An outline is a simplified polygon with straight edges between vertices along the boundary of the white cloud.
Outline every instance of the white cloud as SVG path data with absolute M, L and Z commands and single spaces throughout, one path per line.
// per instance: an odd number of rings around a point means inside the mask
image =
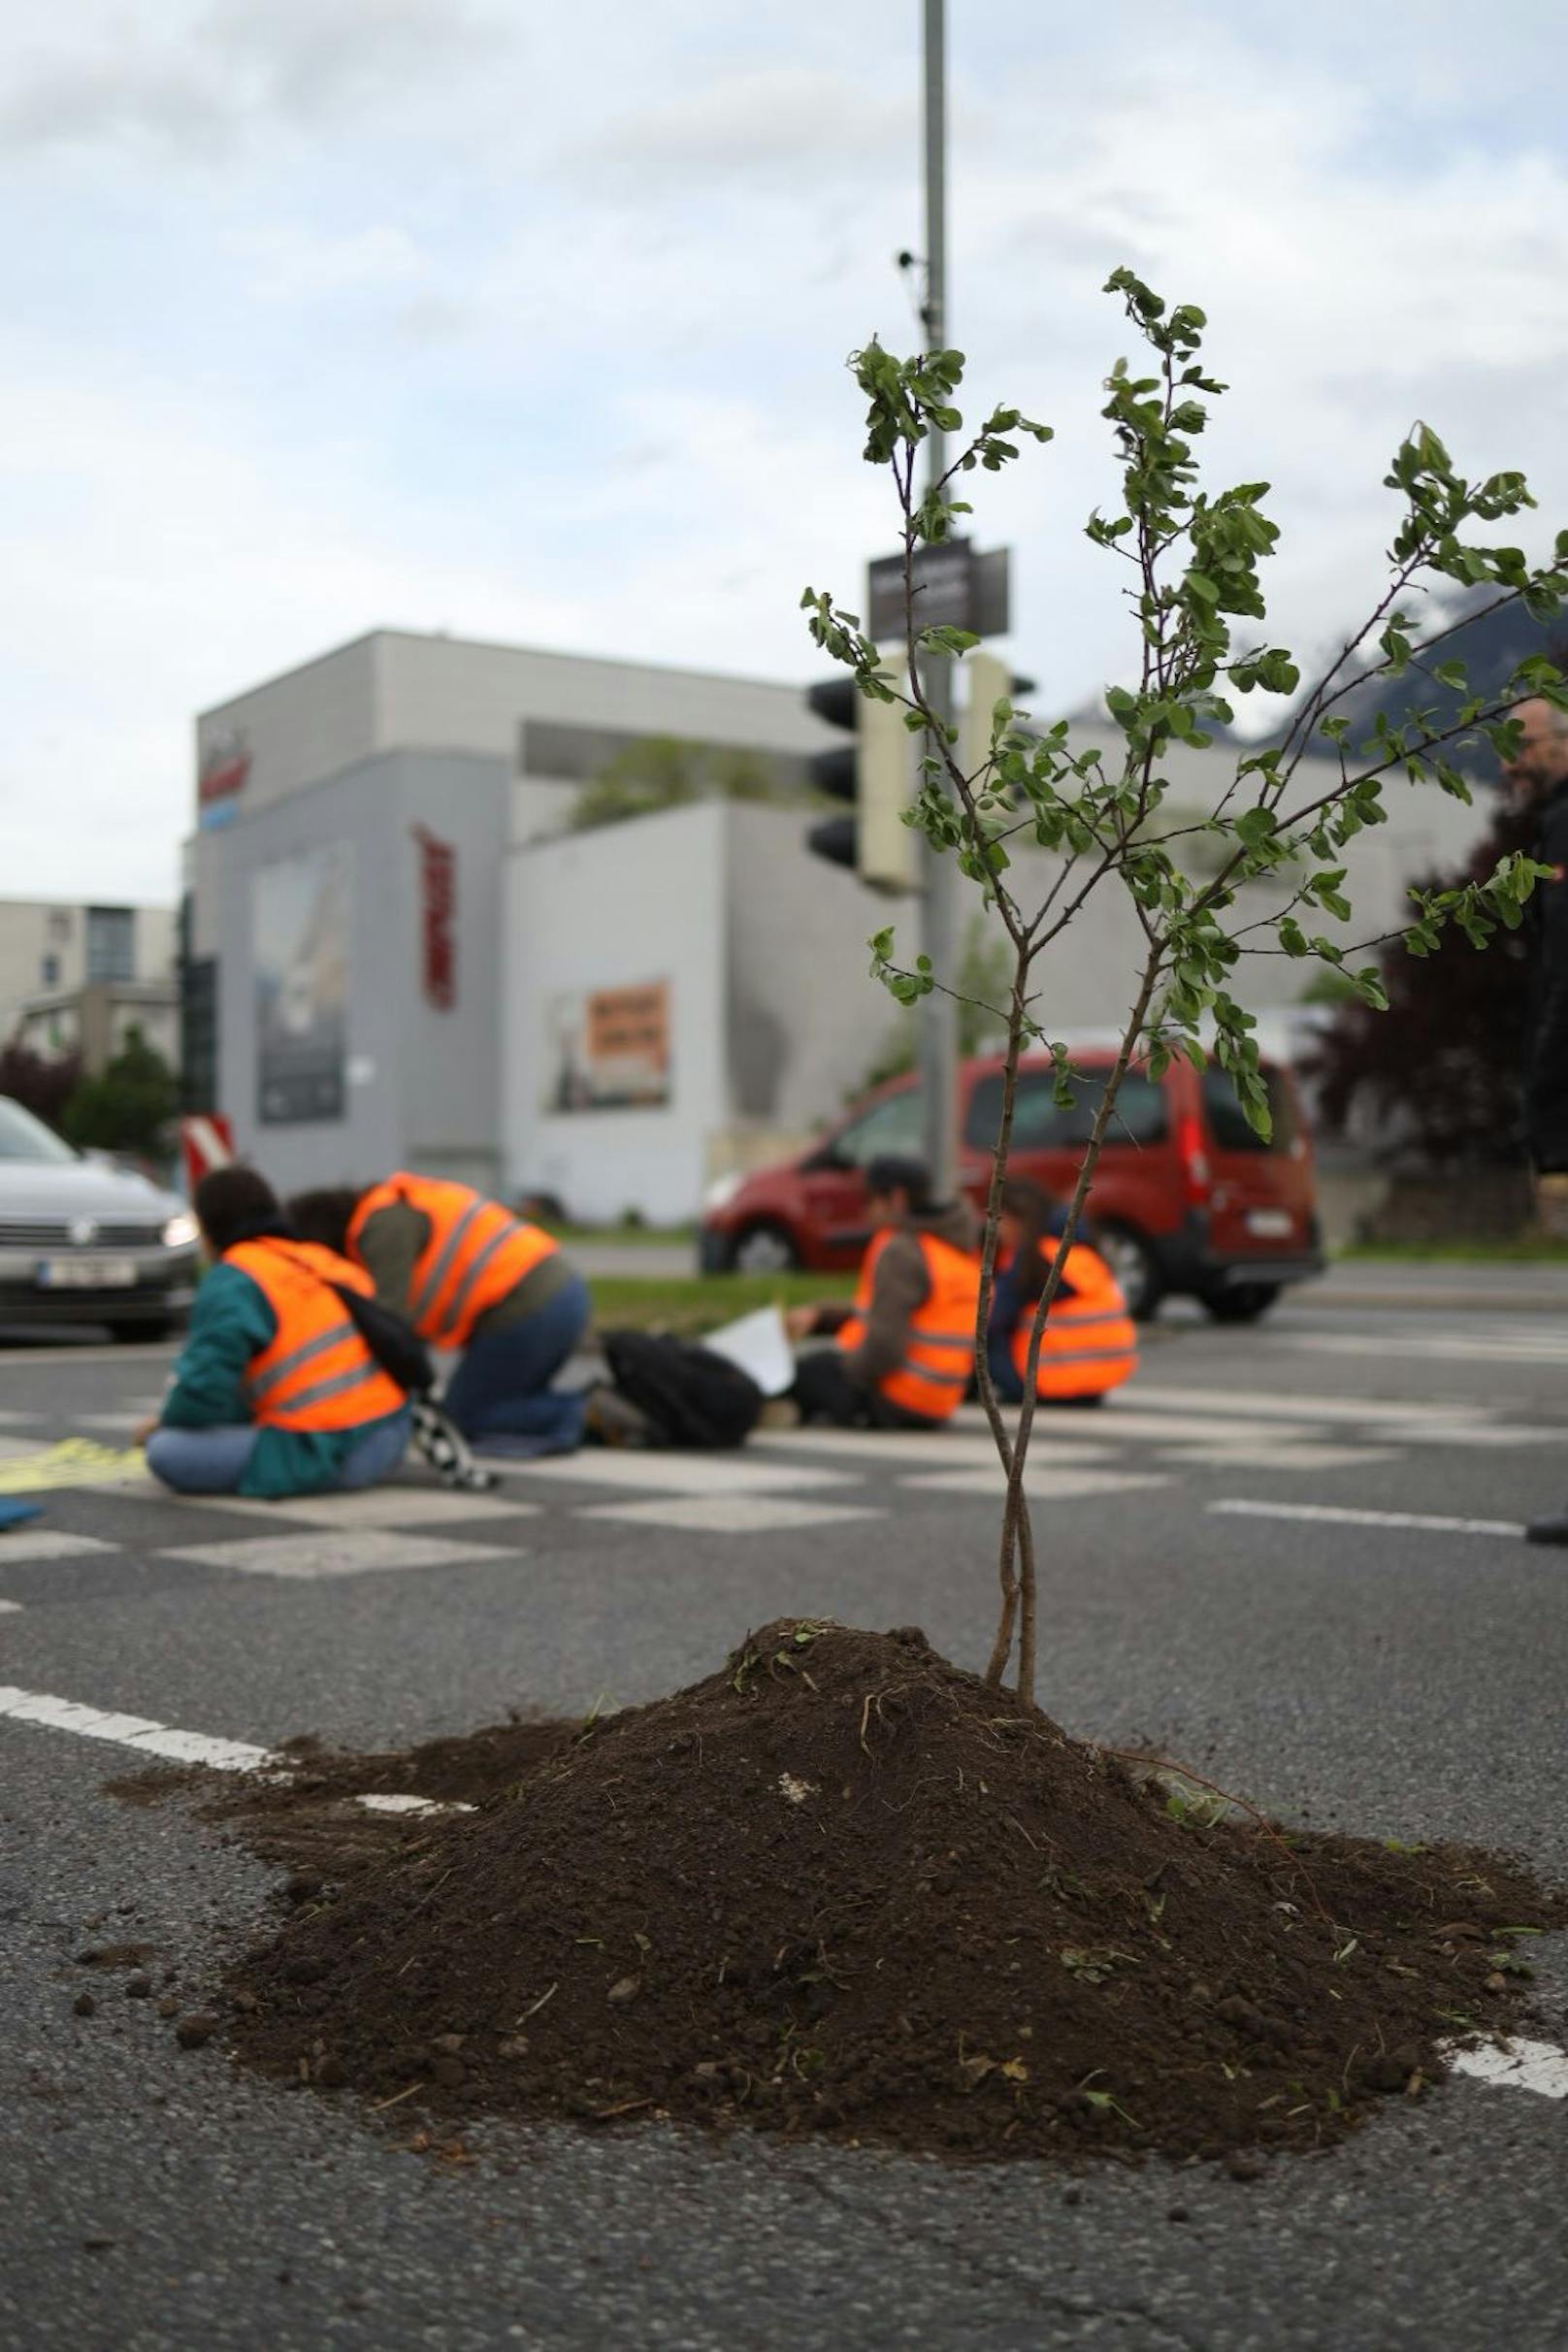
M 860 414 L 841 361 L 869 333 L 913 340 L 893 252 L 920 242 L 912 9 L 867 0 L 856 32 L 768 0 L 730 15 L 701 0 L 527 17 L 424 0 L 168 0 L 156 39 L 127 30 L 115 0 L 24 1 L 0 36 L 9 205 L 36 225 L 0 267 L 14 347 L 0 401 L 0 467 L 12 518 L 0 617 L 16 673 L 0 742 L 16 888 L 147 888 L 167 879 L 187 807 L 189 715 L 276 669 L 383 623 L 806 676 L 817 666 L 795 605 L 806 578 L 858 598 L 863 561 L 889 542 L 892 503 L 858 457 Z M 1419 409 L 1475 470 L 1520 462 L 1539 479 L 1548 523 L 1568 516 L 1560 390 L 1568 354 L 1568 169 L 1521 125 L 1556 68 L 1551 17 L 1509 11 L 1510 130 L 1498 136 L 1485 28 L 1439 0 L 1425 17 L 1444 63 L 1415 82 L 1397 30 L 1340 0 L 1278 28 L 1210 0 L 1173 45 L 1153 0 L 1077 18 L 1050 48 L 1029 0 L 998 0 L 983 25 L 955 21 L 954 323 L 981 399 L 1004 394 L 1059 426 L 1059 441 L 977 492 L 976 537 L 1017 549 L 1015 657 L 1064 705 L 1126 664 L 1128 636 L 1114 571 L 1078 535 L 1086 510 L 1116 493 L 1099 380 L 1129 332 L 1098 284 L 1119 260 L 1210 311 L 1213 365 L 1233 383 L 1204 454 L 1217 478 L 1270 477 L 1288 546 L 1276 567 L 1281 631 L 1305 647 L 1327 639 L 1364 597 L 1391 524 L 1386 458 Z

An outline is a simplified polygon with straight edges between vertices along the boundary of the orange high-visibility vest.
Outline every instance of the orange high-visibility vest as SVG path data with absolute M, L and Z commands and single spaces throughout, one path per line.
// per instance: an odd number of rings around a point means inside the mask
M 931 1284 L 927 1297 L 911 1321 L 902 1364 L 877 1381 L 878 1391 L 899 1408 L 934 1421 L 946 1420 L 965 1398 L 973 1370 L 980 1270 L 977 1257 L 928 1233 L 916 1233 Z M 874 1236 L 863 1264 L 852 1316 L 839 1329 L 836 1344 L 847 1351 L 858 1348 L 866 1332 L 864 1320 L 870 1308 L 878 1260 L 895 1232 L 891 1227 Z
M 348 1249 L 357 1258 L 359 1237 L 371 1218 L 380 1210 L 403 1202 L 428 1218 L 431 1235 L 416 1263 L 410 1285 L 408 1317 L 424 1339 L 440 1348 L 465 1347 L 480 1315 L 506 1297 L 536 1265 L 558 1251 L 557 1242 L 539 1227 L 520 1222 L 506 1209 L 463 1184 L 399 1172 L 362 1195 L 348 1228 Z
M 1076 1295 L 1059 1295 L 1053 1302 L 1042 1337 L 1036 1384 L 1040 1397 L 1061 1398 L 1109 1392 L 1129 1379 L 1139 1367 L 1136 1329 L 1120 1287 L 1105 1260 L 1091 1247 L 1077 1242 L 1068 1250 L 1063 1274 Z M 1012 1357 L 1021 1381 L 1026 1381 L 1033 1314 L 1032 1303 L 1022 1312 L 1011 1341 Z M 1054 1261 L 1061 1244 L 1047 1236 L 1037 1245 L 1048 1268 Z
M 366 1425 L 401 1410 L 408 1398 L 376 1362 L 332 1284 L 369 1294 L 373 1288 L 366 1274 L 331 1250 L 311 1244 L 266 1237 L 238 1244 L 223 1254 L 223 1262 L 239 1267 L 262 1291 L 277 1318 L 276 1337 L 248 1365 L 245 1386 L 252 1419 L 261 1425 L 305 1432 L 343 1431 Z

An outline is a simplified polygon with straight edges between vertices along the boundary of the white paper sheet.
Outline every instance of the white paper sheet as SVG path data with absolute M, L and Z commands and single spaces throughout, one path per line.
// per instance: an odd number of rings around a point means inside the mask
M 702 1337 L 703 1346 L 721 1355 L 750 1376 L 768 1398 L 781 1395 L 792 1387 L 795 1376 L 795 1360 L 780 1308 L 772 1306 L 755 1311 Z

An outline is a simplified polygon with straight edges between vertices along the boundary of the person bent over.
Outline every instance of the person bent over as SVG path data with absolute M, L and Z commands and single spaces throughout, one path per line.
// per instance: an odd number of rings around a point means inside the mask
M 168 1486 L 183 1494 L 231 1493 L 274 1499 L 366 1486 L 395 1470 L 409 1438 L 411 1417 L 405 1395 L 376 1362 L 333 1285 L 369 1293 L 370 1280 L 341 1257 L 296 1237 L 267 1181 L 252 1168 L 229 1165 L 210 1173 L 197 1187 L 193 1204 L 211 1264 L 195 1299 L 188 1336 L 157 1422 L 142 1433 L 148 1468 Z
M 461 1360 L 443 1391 L 444 1408 L 471 1445 L 535 1454 L 572 1451 L 583 1441 L 585 1397 L 552 1390 L 550 1382 L 586 1335 L 592 1312 L 588 1289 L 551 1235 L 464 1184 L 400 1171 L 374 1187 L 313 1192 L 296 1196 L 289 1209 L 300 1231 L 344 1253 L 372 1277 L 378 1300 L 404 1317 L 433 1348 L 461 1352 Z
M 1078 1238 L 1068 1250 L 1041 1340 L 1035 1389 L 1042 1402 L 1093 1406 L 1133 1375 L 1138 1365 L 1136 1328 L 1112 1269 L 1088 1240 Z M 1027 1179 L 1012 1179 L 1004 1190 L 998 1235 L 998 1255 L 988 1331 L 988 1363 L 997 1397 L 1013 1406 L 1023 1402 L 1034 1314 L 1061 1247 L 1065 1219 L 1042 1188 Z
M 867 1165 L 868 1212 L 873 1228 L 853 1305 L 792 1309 L 786 1320 L 793 1338 L 832 1332 L 836 1345 L 801 1356 L 793 1392 L 803 1420 L 851 1426 L 928 1428 L 946 1421 L 967 1395 L 974 1360 L 979 1264 L 975 1250 L 975 1220 L 966 1202 L 932 1204 L 928 1171 L 920 1160 L 887 1157 Z

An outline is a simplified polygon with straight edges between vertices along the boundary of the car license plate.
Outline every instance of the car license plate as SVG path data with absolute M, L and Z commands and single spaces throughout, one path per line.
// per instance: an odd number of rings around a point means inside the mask
M 1295 1223 L 1290 1213 L 1278 1209 L 1256 1209 L 1247 1212 L 1246 1221 L 1248 1232 L 1259 1238 L 1285 1238 L 1290 1236 Z
M 139 1279 L 136 1260 L 128 1258 L 94 1257 L 46 1260 L 38 1266 L 38 1285 L 45 1289 L 125 1289 L 134 1287 Z

